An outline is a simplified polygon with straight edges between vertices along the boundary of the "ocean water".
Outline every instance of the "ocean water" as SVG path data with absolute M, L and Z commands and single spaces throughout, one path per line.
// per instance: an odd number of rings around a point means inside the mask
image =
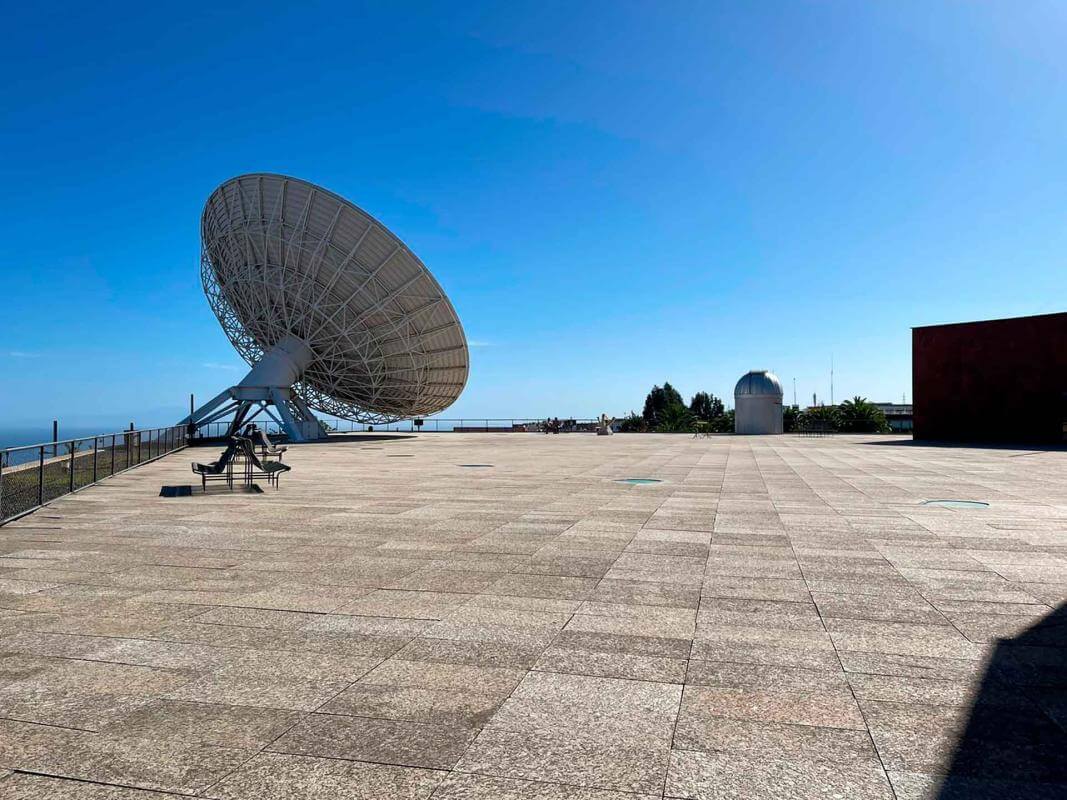
M 52 440 L 52 427 L 50 422 L 41 426 L 0 426 L 0 451 L 7 449 L 42 444 L 50 444 Z M 112 426 L 60 426 L 58 434 L 61 441 L 120 433 L 123 426 L 119 424 Z M 12 466 L 38 459 L 38 449 L 13 450 L 4 460 L 7 465 Z M 59 454 L 67 452 L 65 448 L 59 447 Z M 52 454 L 49 448 L 45 455 L 49 458 Z M 91 442 L 87 447 L 91 449 Z
M 52 442 L 52 429 L 49 425 L 40 427 L 14 428 L 6 428 L 0 427 L 0 449 Z M 77 428 L 61 428 L 59 432 L 60 440 L 98 435 L 101 431 L 88 428 L 79 427 Z

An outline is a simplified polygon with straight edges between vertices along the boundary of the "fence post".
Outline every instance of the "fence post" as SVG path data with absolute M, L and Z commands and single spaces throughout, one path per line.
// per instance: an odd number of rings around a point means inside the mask
M 69 445 L 70 449 L 69 474 L 68 492 L 74 492 L 74 487 L 75 459 L 76 445 L 74 441 L 72 440 Z
M 44 448 L 42 445 L 39 449 L 38 480 L 38 506 L 43 505 L 44 499 Z
M 98 479 L 98 468 L 97 464 L 98 458 L 98 444 L 99 438 L 94 436 L 93 461 L 93 483 L 96 483 Z

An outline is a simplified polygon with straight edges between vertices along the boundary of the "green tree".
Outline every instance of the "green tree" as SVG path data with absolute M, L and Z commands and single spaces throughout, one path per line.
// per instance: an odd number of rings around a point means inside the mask
M 697 420 L 690 410 L 680 403 L 670 405 L 663 413 L 659 423 L 656 428 L 657 432 L 665 433 L 692 432 Z
M 647 427 L 653 427 L 658 424 L 659 418 L 662 414 L 666 406 L 663 390 L 660 386 L 655 385 L 650 391 L 646 397 L 643 409 L 642 416 Z
M 662 388 L 657 385 L 653 387 L 646 398 L 642 415 L 649 429 L 656 429 L 660 425 L 667 410 L 673 406 L 685 407 L 681 396 L 669 382 L 665 382 Z
M 735 426 L 735 413 L 734 409 L 724 411 L 721 415 L 714 418 L 708 423 L 712 432 L 721 433 L 733 433 Z
M 669 382 L 665 382 L 663 388 L 664 395 L 666 400 L 667 406 L 684 406 L 684 402 L 680 394 Z
M 716 417 L 721 416 L 724 412 L 724 405 L 721 399 L 717 398 L 715 395 L 700 391 L 695 394 L 692 398 L 689 405 L 689 409 L 696 418 L 703 421 L 710 421 Z
M 853 433 L 877 433 L 888 432 L 890 428 L 883 412 L 865 398 L 858 396 L 842 402 L 839 408 L 839 431 Z

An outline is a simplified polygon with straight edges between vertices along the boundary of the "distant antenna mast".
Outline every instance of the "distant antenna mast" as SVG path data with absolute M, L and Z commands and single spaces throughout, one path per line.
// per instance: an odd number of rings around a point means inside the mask
M 831 353 L 830 383 L 830 398 L 831 402 L 830 405 L 833 406 L 834 404 L 834 367 L 833 356 Z
M 796 383 L 796 379 L 794 376 L 793 381 L 793 407 L 797 407 Z

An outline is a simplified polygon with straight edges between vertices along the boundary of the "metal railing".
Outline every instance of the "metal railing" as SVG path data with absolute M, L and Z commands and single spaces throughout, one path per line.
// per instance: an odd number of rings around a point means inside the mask
M 11 448 L 0 450 L 0 526 L 59 497 L 96 483 L 105 478 L 148 462 L 185 447 L 187 443 L 186 426 L 171 427 L 129 431 Z
M 410 433 L 449 432 L 539 432 L 543 430 L 544 418 L 427 418 L 419 420 L 408 419 L 386 424 L 367 424 L 346 420 L 321 418 L 331 432 L 339 433 L 360 432 L 406 432 Z M 560 432 L 593 432 L 598 423 L 596 419 L 560 419 L 563 426 Z M 205 438 L 217 438 L 225 436 L 230 422 L 222 421 L 202 426 L 199 435 Z M 281 434 L 280 426 L 274 421 L 256 420 L 256 424 L 270 434 Z
M 832 423 L 825 420 L 801 420 L 796 427 L 796 432 L 802 436 L 811 437 L 820 437 L 833 436 L 836 431 Z

